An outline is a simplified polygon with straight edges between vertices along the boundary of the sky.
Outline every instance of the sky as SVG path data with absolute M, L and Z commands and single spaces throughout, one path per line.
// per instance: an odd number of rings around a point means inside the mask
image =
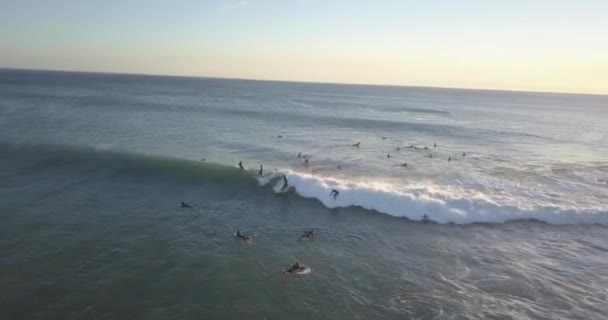
M 298 81 L 376 84 L 608 94 L 608 0 L 507 0 L 499 1 L 477 0 L 367 0 L 229 0 L 225 1 L 161 0 L 0 0 L 0 68 L 50 69 Z

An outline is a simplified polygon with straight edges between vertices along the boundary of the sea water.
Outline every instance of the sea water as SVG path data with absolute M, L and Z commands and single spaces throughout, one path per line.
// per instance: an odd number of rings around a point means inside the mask
M 39 318 L 184 319 L 188 318 L 325 319 L 606 319 L 608 300 L 608 96 L 589 95 L 278 82 L 36 71 L 2 70 L 0 74 L 0 311 L 6 319 Z M 312 268 L 309 275 L 285 277 L 280 271 L 298 261 Z M 253 237 L 252 243 L 241 243 L 233 237 L 236 228 Z M 312 241 L 299 241 L 300 233 L 314 227 L 318 233 Z M 193 208 L 179 208 L 181 201 L 190 203 Z M 281 194 L 284 176 L 289 184 Z M 246 170 L 236 167 L 241 160 Z

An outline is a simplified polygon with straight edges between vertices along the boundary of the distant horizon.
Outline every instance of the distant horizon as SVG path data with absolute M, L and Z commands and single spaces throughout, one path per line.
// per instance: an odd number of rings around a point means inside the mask
M 0 66 L 16 69 L 52 70 L 202 77 L 298 82 L 358 84 L 536 92 L 595 94 L 608 95 L 608 43 L 602 30 L 608 30 L 608 0 L 588 0 L 578 4 L 568 0 L 516 0 L 501 2 L 466 0 L 457 2 L 400 0 L 373 1 L 269 0 L 178 0 L 170 2 L 153 0 L 142 3 L 136 0 L 112 1 L 74 0 L 38 1 L 28 0 L 0 0 L 2 52 Z
M 312 84 L 350 86 L 383 87 L 406 88 L 434 89 L 443 90 L 481 91 L 541 94 L 576 95 L 597 96 L 608 96 L 608 93 L 571 92 L 518 90 L 489 88 L 446 87 L 436 86 L 429 86 L 398 84 L 357 83 L 330 82 L 269 79 L 241 78 L 214 76 L 175 74 L 136 73 L 113 71 L 79 70 L 63 69 L 42 69 L 20 68 L 4 67 L 0 66 L 0 71 L 35 72 L 68 73 L 96 74 L 105 75 L 119 75 L 130 76 L 178 78 L 201 79 L 233 80 L 242 81 L 271 82 L 293 84 Z

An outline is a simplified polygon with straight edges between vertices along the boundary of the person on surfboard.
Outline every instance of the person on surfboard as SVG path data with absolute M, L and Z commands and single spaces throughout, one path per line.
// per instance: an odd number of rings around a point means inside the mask
M 247 236 L 245 236 L 240 232 L 241 231 L 237 229 L 236 233 L 235 234 L 236 237 L 247 242 L 251 240 L 251 238 Z
M 313 228 L 310 230 L 304 231 L 302 235 L 301 234 L 301 239 L 306 240 L 311 240 L 314 236 L 316 233 L 315 229 Z
M 297 262 L 289 268 L 283 270 L 284 274 L 290 274 L 297 271 L 302 271 L 306 269 L 306 267 L 298 262 Z
M 335 189 L 332 189 L 329 195 L 331 197 L 332 195 L 335 200 L 340 193 L 340 192 Z
M 264 165 L 260 164 L 260 171 L 259 169 L 258 175 L 259 177 L 263 176 L 263 166 Z
M 245 170 L 244 169 L 242 162 L 243 161 L 239 161 L 238 166 L 241 170 Z

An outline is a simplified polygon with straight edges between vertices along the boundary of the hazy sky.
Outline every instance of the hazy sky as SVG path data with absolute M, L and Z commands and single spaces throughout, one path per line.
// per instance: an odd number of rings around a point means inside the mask
M 608 0 L 432 0 L 402 1 L 310 0 L 175 1 L 145 0 L 0 0 L 0 67 L 79 70 L 310 81 L 555 91 L 608 93 Z

